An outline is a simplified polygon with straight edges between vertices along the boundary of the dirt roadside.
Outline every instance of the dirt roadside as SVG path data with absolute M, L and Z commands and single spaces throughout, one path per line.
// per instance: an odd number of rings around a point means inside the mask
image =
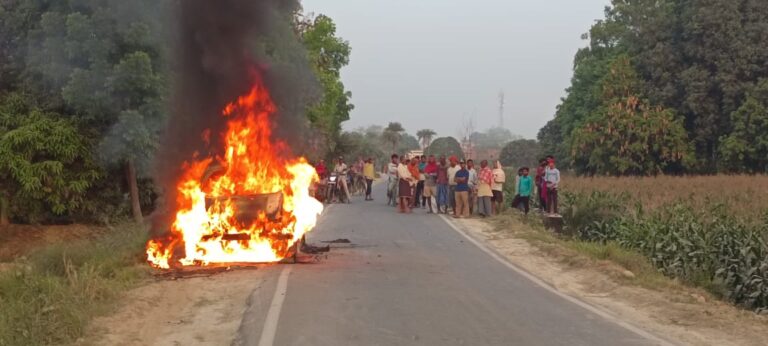
M 250 293 L 264 282 L 261 268 L 255 269 L 240 269 L 208 276 L 177 279 L 160 279 L 129 291 L 121 300 L 118 310 L 113 314 L 95 319 L 91 324 L 85 338 L 78 341 L 75 345 L 113 345 L 117 346 L 134 345 L 230 345 L 236 336 Z
M 672 289 L 655 290 L 641 287 L 627 283 L 620 277 L 631 274 L 613 262 L 592 260 L 585 257 L 574 261 L 574 256 L 584 256 L 567 249 L 543 249 L 520 237 L 523 232 L 530 232 L 527 226 L 519 222 L 504 230 L 498 230 L 492 225 L 476 218 L 453 221 L 474 238 L 483 241 L 514 264 L 539 278 L 565 294 L 578 298 L 634 325 L 670 340 L 689 345 L 765 345 L 768 338 L 768 318 L 732 306 L 715 300 L 703 291 L 685 287 Z

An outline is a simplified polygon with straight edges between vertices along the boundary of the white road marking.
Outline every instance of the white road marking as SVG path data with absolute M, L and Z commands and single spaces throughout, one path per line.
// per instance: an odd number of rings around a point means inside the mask
M 275 338 L 282 306 L 287 293 L 287 287 L 289 275 L 293 267 L 292 265 L 286 265 L 279 276 L 273 299 L 267 314 L 258 346 L 272 346 Z
M 623 321 L 618 317 L 607 311 L 601 309 L 569 295 L 563 293 L 537 277 L 511 263 L 510 261 L 465 232 L 444 215 L 439 216 L 453 229 L 480 249 L 490 256 L 514 271 L 541 287 L 560 297 L 612 322 L 633 332 L 647 339 L 664 346 L 674 346 L 675 344 L 661 338 L 642 329 Z
M 289 276 L 294 265 L 285 265 L 285 266 L 278 279 L 274 295 L 266 317 L 258 345 L 261 346 L 272 346 L 276 335 L 279 319 L 284 301 L 287 293 L 287 288 Z M 321 217 L 331 210 L 335 205 L 331 204 L 329 205 L 325 205 L 319 217 Z

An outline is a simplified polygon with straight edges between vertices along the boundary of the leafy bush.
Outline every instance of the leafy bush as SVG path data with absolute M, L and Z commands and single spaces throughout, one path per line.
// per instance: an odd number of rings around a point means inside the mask
M 625 207 L 628 197 L 604 192 L 594 192 L 590 194 L 564 194 L 564 225 L 576 231 L 581 239 L 603 243 L 614 242 L 623 247 L 635 250 L 647 256 L 658 270 L 664 274 L 705 288 L 734 303 L 757 311 L 768 310 L 768 246 L 766 242 L 768 231 L 768 219 L 756 223 L 735 217 L 723 204 L 711 204 L 708 209 L 692 208 L 685 199 L 645 214 L 639 206 L 629 214 Z

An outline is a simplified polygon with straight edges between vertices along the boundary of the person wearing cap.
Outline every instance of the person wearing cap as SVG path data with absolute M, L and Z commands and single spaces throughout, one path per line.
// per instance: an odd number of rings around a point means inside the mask
M 544 180 L 545 180 L 547 195 L 547 212 L 553 215 L 558 215 L 558 188 L 561 180 L 560 175 L 560 171 L 556 167 L 554 158 L 550 158 L 548 161 L 548 165 L 545 171 Z
M 457 215 L 456 209 L 455 190 L 456 186 L 455 177 L 456 173 L 462 168 L 458 164 L 457 166 L 458 160 L 456 156 L 451 156 L 449 160 L 450 162 L 450 166 L 447 170 L 448 180 L 448 188 L 449 186 L 448 195 L 448 205 L 452 208 L 454 217 Z M 447 206 L 446 208 L 446 214 L 447 212 Z
M 336 164 L 334 168 L 334 172 L 337 173 L 337 178 L 339 185 L 343 190 L 346 197 L 346 203 L 350 203 L 350 196 L 347 181 L 348 177 L 347 175 L 349 170 L 347 165 L 344 162 L 343 157 L 339 157 Z
M 458 167 L 459 167 L 454 176 L 454 191 L 456 200 L 456 204 L 454 208 L 454 217 L 459 218 L 465 218 L 469 217 L 469 193 L 470 187 L 468 182 L 469 178 L 469 172 L 466 168 L 466 164 L 462 159 Z

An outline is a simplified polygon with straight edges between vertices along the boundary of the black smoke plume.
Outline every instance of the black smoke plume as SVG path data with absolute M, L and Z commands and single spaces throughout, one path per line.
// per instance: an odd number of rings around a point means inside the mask
M 259 71 L 278 108 L 275 118 L 274 135 L 290 143 L 297 143 L 307 125 L 305 114 L 307 106 L 317 95 L 316 82 L 308 64 L 305 51 L 293 31 L 292 16 L 300 7 L 296 0 L 180 0 L 175 3 L 173 68 L 175 79 L 171 113 L 161 141 L 161 148 L 156 156 L 155 179 L 162 189 L 163 201 L 153 217 L 153 234 L 160 235 L 169 231 L 175 208 L 176 193 L 175 188 L 182 171 L 183 163 L 195 156 L 214 156 L 221 147 L 221 135 L 226 124 L 220 112 L 224 106 L 249 90 L 253 82 L 251 71 L 255 68 Z M 203 132 L 210 133 L 210 145 L 203 140 Z

